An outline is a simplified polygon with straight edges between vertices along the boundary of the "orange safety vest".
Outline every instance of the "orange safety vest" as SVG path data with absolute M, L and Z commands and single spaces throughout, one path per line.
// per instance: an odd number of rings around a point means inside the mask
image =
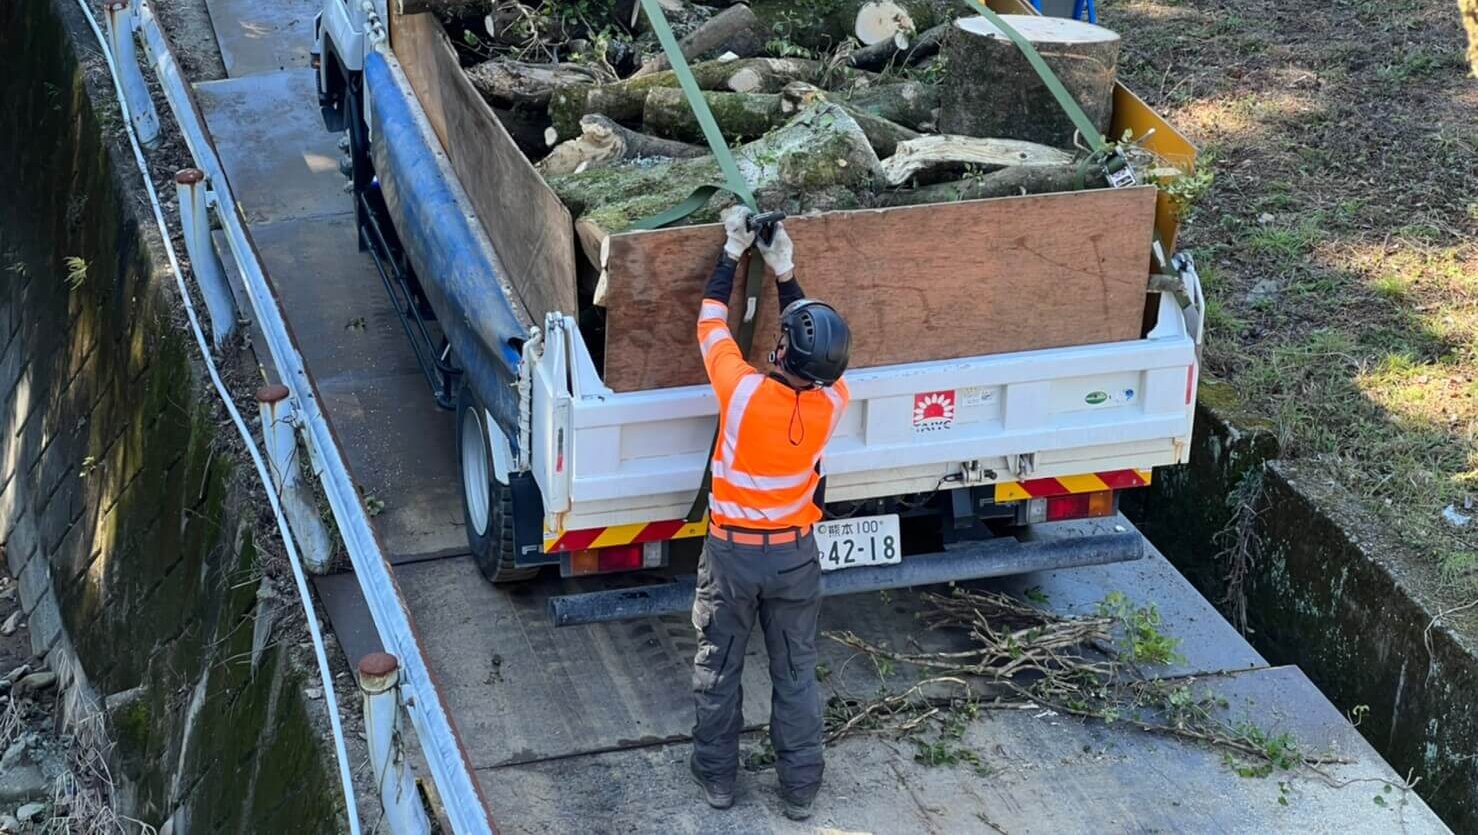
M 823 517 L 816 492 L 822 474 L 819 460 L 851 397 L 842 379 L 830 387 L 798 391 L 748 364 L 728 328 L 728 305 L 711 299 L 703 300 L 698 323 L 698 338 L 707 374 L 719 400 L 719 436 L 711 464 L 710 518 L 721 525 L 758 529 L 773 529 L 809 526 Z

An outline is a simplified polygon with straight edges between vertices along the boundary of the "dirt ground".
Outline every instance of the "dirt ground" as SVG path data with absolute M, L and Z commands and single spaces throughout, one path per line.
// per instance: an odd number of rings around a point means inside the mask
M 1215 178 L 1209 195 L 1194 209 L 1180 245 L 1195 251 L 1210 302 L 1206 365 L 1277 426 L 1287 455 L 1313 462 L 1417 552 L 1439 562 L 1449 583 L 1467 591 L 1478 578 L 1478 523 L 1469 523 L 1478 486 L 1478 113 L 1478 81 L 1467 75 L 1461 21 L 1451 0 L 1358 0 L 1297 4 L 1250 0 L 1107 0 L 1099 21 L 1125 35 L 1122 79 L 1200 146 Z

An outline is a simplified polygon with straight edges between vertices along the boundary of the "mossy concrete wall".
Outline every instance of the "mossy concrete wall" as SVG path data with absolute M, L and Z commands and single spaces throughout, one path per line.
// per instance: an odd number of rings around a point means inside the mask
M 296 642 L 272 631 L 258 551 L 259 506 L 232 428 L 224 422 L 180 309 L 180 300 L 149 215 L 92 34 L 72 0 L 5 0 L 0 7 L 0 176 L 7 185 L 0 209 L 0 540 L 30 622 L 34 650 L 62 674 L 72 721 L 105 716 L 121 810 L 145 823 L 179 832 L 341 832 L 342 803 L 311 703 L 305 702 Z
M 1478 652 L 1472 618 L 1434 620 L 1443 609 L 1431 595 L 1436 567 L 1408 555 L 1325 478 L 1310 478 L 1296 461 L 1281 461 L 1272 429 L 1240 411 L 1235 397 L 1224 385 L 1204 384 L 1190 466 L 1156 473 L 1156 483 L 1133 512 L 1148 537 L 1209 598 L 1235 619 L 1233 601 L 1244 599 L 1249 640 L 1273 663 L 1299 665 L 1331 700 L 1357 718 L 1360 731 L 1400 773 L 1420 778 L 1416 790 L 1456 832 L 1478 831 L 1478 723 L 1472 701 L 1478 690 Z M 1233 530 L 1239 501 L 1248 534 L 1239 549 Z M 1240 584 L 1227 581 L 1238 553 L 1246 573 Z

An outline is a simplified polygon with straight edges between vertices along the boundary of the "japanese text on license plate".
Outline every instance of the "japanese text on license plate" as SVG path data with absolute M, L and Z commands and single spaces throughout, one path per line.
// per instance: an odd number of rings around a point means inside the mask
M 896 514 L 823 521 L 814 526 L 822 570 L 826 571 L 863 566 L 898 563 L 901 558 L 901 544 L 899 530 L 899 519 Z

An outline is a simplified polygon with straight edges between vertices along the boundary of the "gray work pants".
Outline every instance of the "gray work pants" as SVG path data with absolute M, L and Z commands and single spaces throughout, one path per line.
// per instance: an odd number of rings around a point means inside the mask
M 743 699 L 741 682 L 746 644 L 757 615 L 765 637 L 772 688 L 771 736 L 780 786 L 793 800 L 811 801 L 819 790 L 823 770 L 821 697 L 815 674 L 817 623 L 820 599 L 820 568 L 815 540 L 809 535 L 784 545 L 746 546 L 708 536 L 700 559 L 693 622 L 699 633 L 694 675 L 696 711 L 693 745 L 698 769 L 703 778 L 731 791 L 736 779 Z

